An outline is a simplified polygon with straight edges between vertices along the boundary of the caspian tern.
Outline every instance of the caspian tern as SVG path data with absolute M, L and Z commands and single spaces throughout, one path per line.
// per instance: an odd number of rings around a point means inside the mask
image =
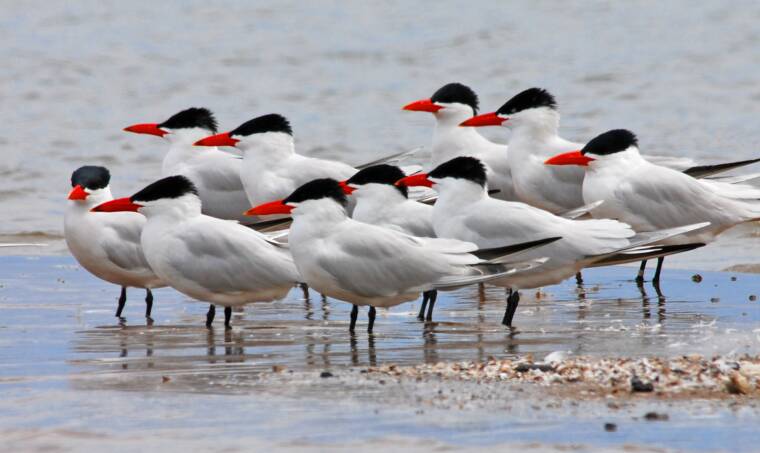
M 490 282 L 510 289 L 503 324 L 510 326 L 519 301 L 519 290 L 535 288 L 558 283 L 575 274 L 583 268 L 603 262 L 616 264 L 642 259 L 636 249 L 646 256 L 666 252 L 660 248 L 642 248 L 662 238 L 697 227 L 692 226 L 645 237 L 635 237 L 635 232 L 629 225 L 615 220 L 577 220 L 567 219 L 520 202 L 512 202 L 491 198 L 486 191 L 486 169 L 480 161 L 471 157 L 458 157 L 439 166 L 428 174 L 421 173 L 401 179 L 398 183 L 411 186 L 420 185 L 431 187 L 438 192 L 439 197 L 433 208 L 433 225 L 437 236 L 471 242 L 482 248 L 494 247 L 502 244 L 519 243 L 543 237 L 561 236 L 562 239 L 536 250 L 522 254 L 528 259 L 543 256 L 550 258 L 543 266 Z
M 448 239 L 414 237 L 396 230 L 359 222 L 348 217 L 346 206 L 348 201 L 343 189 L 337 180 L 325 178 L 306 183 L 284 199 L 263 204 L 248 210 L 251 215 L 292 214 L 293 218 L 289 239 L 290 248 L 297 267 L 304 281 L 322 294 L 354 304 L 351 316 L 350 331 L 354 330 L 359 305 L 370 305 L 368 331 L 372 331 L 375 315 L 375 307 L 389 307 L 416 299 L 422 291 L 451 288 L 491 280 L 522 269 L 540 265 L 541 260 L 507 264 L 494 264 L 479 257 L 494 251 L 478 251 L 474 244 Z M 548 238 L 524 246 L 533 247 L 551 242 L 557 238 Z M 509 254 L 499 248 L 494 258 Z
M 271 200 L 283 198 L 305 183 L 314 179 L 327 177 L 345 180 L 356 172 L 355 168 L 342 162 L 308 157 L 296 153 L 294 147 L 293 132 L 289 121 L 280 114 L 268 114 L 248 121 L 231 131 L 204 138 L 195 142 L 195 146 L 231 146 L 243 151 L 243 160 L 241 176 L 250 205 L 257 205 Z
M 408 187 L 394 185 L 396 181 L 406 176 L 400 168 L 389 164 L 380 164 L 363 169 L 341 184 L 346 192 L 356 198 L 356 204 L 351 216 L 355 220 L 362 222 L 398 230 L 412 236 L 425 237 L 436 237 L 432 224 L 433 206 L 408 199 Z M 432 313 L 437 297 L 437 290 L 423 291 L 423 299 L 419 314 L 417 319 L 432 321 Z M 429 305 L 426 317 L 425 310 L 429 300 Z
M 431 98 L 419 100 L 403 106 L 403 110 L 429 112 L 434 115 L 436 123 L 433 135 L 431 158 L 431 168 L 459 156 L 471 156 L 477 158 L 486 164 L 488 172 L 489 189 L 499 191 L 493 195 L 501 199 L 512 200 L 516 199 L 513 186 L 511 173 L 507 157 L 508 146 L 492 142 L 473 129 L 459 127 L 460 123 L 474 116 L 478 110 L 478 97 L 472 89 L 460 83 L 449 83 L 437 90 Z
M 225 327 L 230 328 L 231 307 L 259 301 L 270 301 L 283 298 L 300 279 L 290 254 L 285 246 L 269 240 L 258 232 L 237 223 L 214 218 L 201 213 L 201 201 L 194 185 L 186 176 L 176 175 L 156 181 L 130 197 L 112 200 L 93 208 L 98 212 L 134 211 L 147 217 L 140 239 L 145 256 L 152 269 L 168 284 L 187 296 L 210 303 L 206 326 L 211 327 L 215 314 L 215 304 L 225 305 Z
M 123 129 L 129 132 L 159 136 L 169 142 L 170 148 L 163 161 L 162 168 L 162 176 L 183 175 L 189 178 L 198 190 L 204 214 L 224 219 L 246 220 L 242 214 L 249 206 L 240 176 L 242 159 L 238 156 L 213 148 L 199 148 L 192 146 L 196 141 L 217 132 L 217 123 L 212 113 L 207 108 L 189 108 L 178 113 L 161 123 L 152 123 L 136 124 Z
M 678 171 L 649 162 L 640 155 L 636 136 L 631 131 L 619 129 L 606 132 L 589 141 L 581 150 L 561 154 L 546 160 L 547 165 L 572 165 L 586 171 L 581 193 L 587 202 L 604 201 L 590 213 L 595 217 L 614 218 L 629 224 L 637 231 L 650 231 L 686 224 L 706 221 L 710 222 L 709 227 L 681 236 L 672 238 L 665 242 L 675 244 L 691 241 L 710 242 L 720 233 L 737 224 L 760 219 L 760 189 L 750 186 L 694 178 Z M 658 284 L 664 258 L 659 258 L 654 280 Z M 644 261 L 638 275 L 643 276 Z
M 110 173 L 106 168 L 98 166 L 83 166 L 72 173 L 71 180 L 72 189 L 67 197 L 70 201 L 65 212 L 64 223 L 64 237 L 70 251 L 83 268 L 102 280 L 121 286 L 121 292 L 115 316 L 121 317 L 127 298 L 127 287 L 146 288 L 146 318 L 150 318 L 153 300 L 151 289 L 166 286 L 149 265 L 143 253 L 140 241 L 140 235 L 145 223 L 145 217 L 134 213 L 122 213 L 111 215 L 90 212 L 91 208 L 113 199 L 110 189 Z
M 556 154 L 581 149 L 583 144 L 571 142 L 558 136 L 559 118 L 555 98 L 547 91 L 540 88 L 530 88 L 514 96 L 495 112 L 479 115 L 462 122 L 462 126 L 478 127 L 483 126 L 501 126 L 511 129 L 509 144 L 509 166 L 511 170 L 516 197 L 521 201 L 557 214 L 579 207 L 583 204 L 582 184 L 584 173 L 581 169 L 573 167 L 557 167 L 542 165 L 546 159 Z M 646 155 L 647 160 L 700 176 L 706 176 L 756 162 L 760 159 L 749 160 L 711 166 L 690 167 L 694 163 L 689 159 L 679 159 L 666 156 L 656 156 Z

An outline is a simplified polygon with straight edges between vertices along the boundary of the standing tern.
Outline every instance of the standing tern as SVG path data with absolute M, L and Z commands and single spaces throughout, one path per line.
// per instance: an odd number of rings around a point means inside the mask
M 603 202 L 591 211 L 593 216 L 618 219 L 631 225 L 635 230 L 644 232 L 686 224 L 707 221 L 710 226 L 683 236 L 671 238 L 666 242 L 674 244 L 690 241 L 710 242 L 720 233 L 737 224 L 760 219 L 760 189 L 750 186 L 695 178 L 675 170 L 655 164 L 643 158 L 639 151 L 637 138 L 631 131 L 619 129 L 606 132 L 589 141 L 581 150 L 560 154 L 547 160 L 548 165 L 571 165 L 586 171 L 582 189 L 584 200 L 590 202 Z M 659 258 L 653 282 L 658 286 L 664 258 Z M 642 262 L 638 277 L 642 277 L 646 262 Z
M 575 167 L 555 167 L 543 165 L 546 159 L 556 154 L 581 149 L 584 145 L 563 139 L 558 134 L 560 116 L 557 110 L 557 104 L 553 95 L 541 88 L 530 88 L 512 97 L 495 112 L 478 115 L 461 123 L 464 127 L 501 126 L 511 129 L 509 144 L 509 167 L 512 173 L 514 188 L 517 198 L 521 201 L 557 214 L 573 209 L 583 205 L 582 185 L 584 174 L 583 170 Z M 649 155 L 645 158 L 656 163 L 694 173 L 698 176 L 706 176 L 756 162 L 760 159 L 750 160 L 712 166 L 688 167 L 694 163 L 688 159 L 677 159 L 666 156 L 653 156 Z
M 131 197 L 112 200 L 93 208 L 97 212 L 134 211 L 147 217 L 140 239 L 146 259 L 157 275 L 175 289 L 192 298 L 210 303 L 206 325 L 211 328 L 215 313 L 215 303 L 225 307 L 225 327 L 230 328 L 231 307 L 259 301 L 270 301 L 283 298 L 300 279 L 287 246 L 269 240 L 261 234 L 236 222 L 222 220 L 202 214 L 200 198 L 194 185 L 186 176 L 177 175 L 164 178 L 149 185 Z
M 397 184 L 429 186 L 436 190 L 439 196 L 433 210 L 433 225 L 437 236 L 471 242 L 482 248 L 528 241 L 543 237 L 561 236 L 562 239 L 536 250 L 522 254 L 527 258 L 543 256 L 549 259 L 543 266 L 490 282 L 510 289 L 503 324 L 510 327 L 519 301 L 519 290 L 535 288 L 558 283 L 575 274 L 583 268 L 600 264 L 621 263 L 640 260 L 642 256 L 658 256 L 664 253 L 674 253 L 674 248 L 653 247 L 649 245 L 664 238 L 705 225 L 683 227 L 637 238 L 634 231 L 628 224 L 613 220 L 576 220 L 564 218 L 520 202 L 512 202 L 491 198 L 486 191 L 486 169 L 480 161 L 471 157 L 458 157 L 439 166 L 428 174 L 421 173 L 401 179 Z
M 343 188 L 337 180 L 325 178 L 306 183 L 284 199 L 259 205 L 248 211 L 250 215 L 292 214 L 293 220 L 289 237 L 289 245 L 300 274 L 308 285 L 322 294 L 354 304 L 351 315 L 350 331 L 354 330 L 359 305 L 370 305 L 368 331 L 372 332 L 375 316 L 375 307 L 389 307 L 414 300 L 424 291 L 457 287 L 486 281 L 538 265 L 542 260 L 507 264 L 495 264 L 484 259 L 489 254 L 501 261 L 507 250 L 479 251 L 474 244 L 448 239 L 414 237 L 399 231 L 356 221 L 349 217 L 346 208 L 348 201 Z M 551 238 L 527 244 L 523 248 L 541 245 L 557 239 Z
M 362 169 L 342 184 L 346 193 L 352 195 L 356 200 L 356 204 L 351 216 L 355 220 L 398 230 L 412 236 L 427 237 L 436 237 L 432 224 L 432 218 L 433 206 L 409 199 L 407 186 L 394 186 L 396 181 L 406 176 L 400 168 L 389 164 L 381 164 Z M 423 291 L 423 298 L 418 319 L 432 321 L 432 313 L 437 297 L 437 290 Z M 425 310 L 429 301 L 429 307 L 425 316 Z
M 244 123 L 232 131 L 218 134 L 198 140 L 195 146 L 231 146 L 243 151 L 243 159 L 241 176 L 250 205 L 257 205 L 275 199 L 283 198 L 305 183 L 314 179 L 327 177 L 344 180 L 353 175 L 357 170 L 346 163 L 304 156 L 295 152 L 292 128 L 288 120 L 280 114 L 268 114 L 253 119 Z
M 113 199 L 110 189 L 110 173 L 105 167 L 95 166 L 83 166 L 72 173 L 71 180 L 72 189 L 67 197 L 71 201 L 67 207 L 64 218 L 64 237 L 69 250 L 82 267 L 97 277 L 122 287 L 115 316 L 121 317 L 127 298 L 127 287 L 146 288 L 146 318 L 150 318 L 152 309 L 153 299 L 151 289 L 166 286 L 151 268 L 143 253 L 140 241 L 140 235 L 145 224 L 145 218 L 138 214 L 126 212 L 113 215 L 107 215 L 90 211 L 93 207 Z
M 459 156 L 473 156 L 485 163 L 488 170 L 489 189 L 499 191 L 495 194 L 496 198 L 511 200 L 516 200 L 507 156 L 508 149 L 506 145 L 492 142 L 473 129 L 459 127 L 460 123 L 474 116 L 478 110 L 478 98 L 475 92 L 469 87 L 460 83 L 449 83 L 438 89 L 430 99 L 422 99 L 408 104 L 402 108 L 408 111 L 428 112 L 432 113 L 436 121 L 433 137 L 431 155 L 431 168 Z
M 169 142 L 170 146 L 162 165 L 162 176 L 184 175 L 194 183 L 201 199 L 204 214 L 224 219 L 246 220 L 242 213 L 249 205 L 240 175 L 242 159 L 238 156 L 213 148 L 199 148 L 192 146 L 196 141 L 217 132 L 217 123 L 212 113 L 206 108 L 189 108 L 178 113 L 161 123 L 150 123 L 136 124 L 123 129 L 129 132 L 158 136 Z

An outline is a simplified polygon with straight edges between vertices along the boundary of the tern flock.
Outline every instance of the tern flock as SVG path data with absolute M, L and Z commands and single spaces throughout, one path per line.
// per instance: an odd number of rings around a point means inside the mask
M 404 106 L 404 110 L 431 113 L 436 119 L 430 159 L 424 171 L 417 165 L 396 166 L 416 151 L 393 155 L 357 168 L 341 162 L 308 157 L 295 152 L 292 125 L 280 114 L 265 114 L 226 132 L 218 133 L 216 119 L 207 108 L 188 108 L 162 122 L 135 124 L 124 131 L 160 137 L 169 143 L 160 179 L 127 198 L 112 198 L 108 168 L 86 165 L 73 172 L 64 225 L 66 244 L 79 263 L 95 276 L 122 287 L 115 316 L 122 316 L 128 287 L 146 289 L 146 318 L 150 318 L 153 300 L 151 289 L 167 285 L 192 298 L 210 304 L 205 325 L 212 327 L 217 304 L 225 308 L 225 327 L 229 328 L 232 306 L 282 299 L 296 284 L 353 305 L 349 329 L 354 332 L 359 306 L 369 306 L 368 331 L 372 331 L 377 307 L 390 307 L 424 297 L 418 318 L 431 321 L 438 290 L 448 290 L 478 283 L 506 288 L 506 307 L 502 324 L 512 326 L 522 290 L 552 285 L 579 274 L 583 268 L 642 262 L 636 280 L 641 285 L 647 259 L 659 259 L 653 283 L 658 290 L 664 256 L 699 248 L 733 225 L 760 219 L 760 189 L 746 183 L 759 175 L 715 176 L 760 159 L 701 166 L 687 159 L 640 154 L 636 135 L 625 129 L 607 131 L 583 145 L 560 138 L 556 99 L 546 90 L 533 87 L 514 96 L 493 113 L 478 114 L 478 96 L 464 84 L 450 82 L 431 96 Z M 499 126 L 512 130 L 507 145 L 495 143 L 479 134 L 476 127 Z

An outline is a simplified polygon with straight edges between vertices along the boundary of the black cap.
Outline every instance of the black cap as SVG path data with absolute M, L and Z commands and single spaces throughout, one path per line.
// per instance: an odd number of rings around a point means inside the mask
M 466 179 L 474 182 L 484 187 L 487 181 L 485 166 L 479 159 L 467 156 L 461 156 L 450 160 L 440 165 L 428 174 L 429 177 L 438 178 L 443 178 L 448 177 Z
M 257 117 L 244 123 L 230 132 L 230 136 L 249 136 L 253 134 L 272 132 L 281 132 L 292 136 L 293 132 L 291 126 L 288 120 L 281 115 L 273 113 Z
M 396 166 L 385 164 L 379 164 L 362 169 L 347 180 L 347 184 L 354 184 L 359 185 L 372 183 L 385 184 L 393 186 L 397 189 L 406 197 L 408 196 L 408 188 L 404 185 L 396 186 L 394 183 L 406 176 L 401 169 Z
M 547 90 L 540 88 L 530 88 L 516 95 L 506 102 L 503 106 L 498 109 L 496 113 L 502 115 L 508 115 L 532 108 L 547 107 L 551 109 L 556 109 L 557 105 L 553 96 Z
M 637 137 L 631 131 L 623 129 L 615 129 L 599 135 L 588 142 L 581 151 L 582 154 L 608 155 L 623 151 L 632 146 L 638 147 Z
M 178 198 L 188 194 L 198 195 L 196 187 L 187 177 L 180 175 L 176 175 L 161 179 L 147 186 L 130 197 L 131 202 L 142 201 L 144 202 L 162 199 L 169 199 Z
M 459 83 L 450 83 L 445 85 L 436 91 L 431 98 L 431 102 L 448 103 L 459 103 L 469 105 L 472 109 L 474 113 L 477 113 L 479 104 L 478 98 L 475 92 L 466 85 Z
M 194 128 L 201 128 L 217 133 L 217 123 L 211 111 L 205 108 L 197 108 L 193 107 L 182 111 L 170 117 L 169 119 L 158 125 L 161 128 L 173 129 Z
M 71 186 L 73 187 L 79 185 L 84 188 L 95 190 L 104 188 L 108 186 L 110 182 L 110 173 L 107 168 L 100 166 L 82 166 L 73 172 L 71 178 Z
M 347 205 L 347 198 L 343 190 L 338 181 L 328 178 L 316 179 L 306 183 L 298 188 L 291 194 L 282 201 L 286 204 L 291 202 L 298 203 L 309 200 L 316 200 L 324 198 L 331 198 L 343 206 Z

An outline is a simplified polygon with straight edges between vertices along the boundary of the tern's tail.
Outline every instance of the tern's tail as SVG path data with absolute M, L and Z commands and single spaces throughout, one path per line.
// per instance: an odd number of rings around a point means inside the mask
M 639 233 L 631 239 L 628 245 L 619 249 L 602 254 L 587 257 L 591 262 L 590 267 L 596 267 L 604 265 L 619 264 L 638 261 L 664 256 L 689 250 L 703 246 L 703 243 L 686 244 L 683 249 L 661 245 L 660 243 L 665 240 L 680 235 L 702 229 L 709 226 L 709 221 L 700 223 L 650 232 Z
M 443 277 L 433 283 L 433 288 L 444 290 L 451 290 L 470 285 L 479 283 L 483 283 L 529 270 L 533 269 L 544 264 L 549 258 L 540 258 L 536 259 L 528 260 L 506 264 L 477 264 L 468 266 L 468 273 L 461 275 L 451 275 Z
M 704 243 L 691 243 L 693 244 L 665 245 L 644 246 L 613 254 L 594 262 L 589 267 L 597 267 L 622 264 L 647 260 L 662 257 L 695 249 L 704 246 Z

